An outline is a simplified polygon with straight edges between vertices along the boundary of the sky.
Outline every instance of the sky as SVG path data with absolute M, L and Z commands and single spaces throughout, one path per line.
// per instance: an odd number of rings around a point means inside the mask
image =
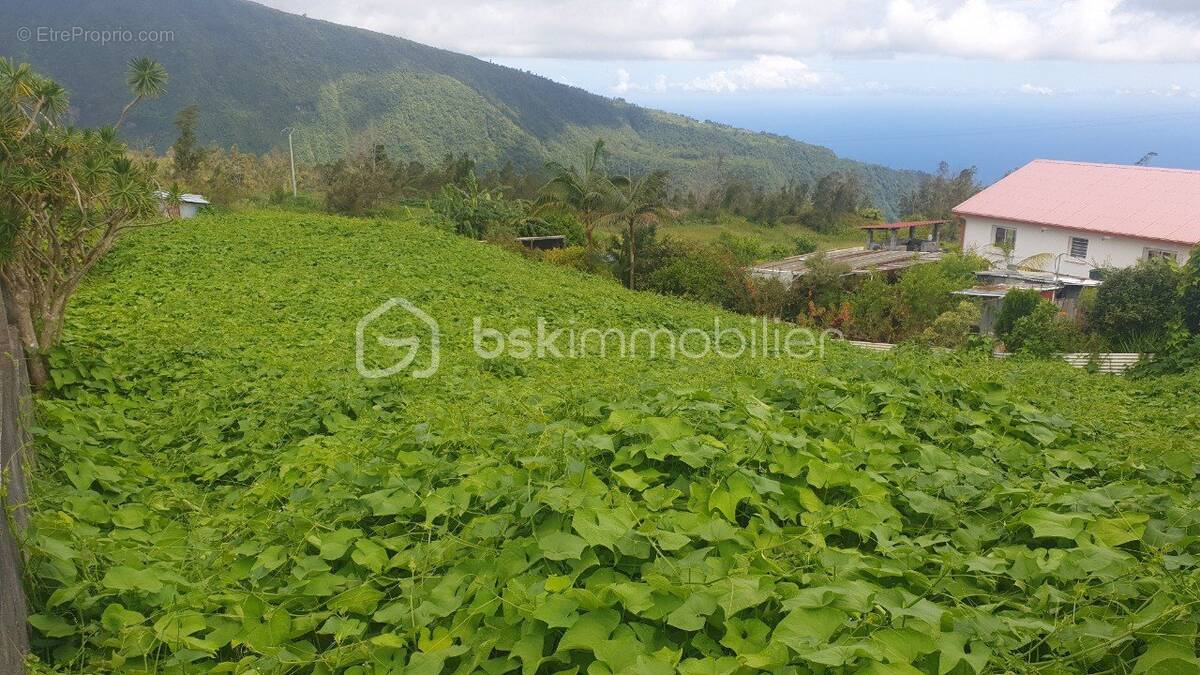
M 1131 163 L 1152 150 L 1158 165 L 1200 167 L 1200 0 L 834 0 L 778 2 L 754 0 L 558 0 L 507 0 L 419 2 L 407 0 L 264 0 L 278 9 L 387 33 L 529 71 L 606 96 L 756 130 L 771 131 L 826 145 L 845 156 L 907 168 L 932 169 L 941 158 L 961 166 L 975 164 L 989 181 L 1035 157 Z

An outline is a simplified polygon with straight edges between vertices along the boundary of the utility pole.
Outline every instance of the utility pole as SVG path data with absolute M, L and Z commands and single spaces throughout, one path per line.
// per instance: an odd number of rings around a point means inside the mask
M 297 188 L 295 166 L 293 145 L 292 136 L 295 129 L 291 127 L 285 127 L 280 133 L 287 133 L 289 144 L 289 150 L 291 173 L 291 179 L 293 198 L 297 197 Z

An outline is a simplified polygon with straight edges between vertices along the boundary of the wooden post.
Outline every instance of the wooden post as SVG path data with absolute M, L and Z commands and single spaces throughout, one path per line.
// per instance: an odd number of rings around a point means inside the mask
M 23 581 L 23 555 L 17 540 L 27 523 L 26 505 L 27 500 L 26 473 L 30 465 L 27 457 L 29 438 L 25 428 L 32 400 L 22 346 L 16 327 L 9 322 L 7 290 L 0 284 L 0 480 L 3 484 L 0 493 L 0 569 L 0 673 L 24 673 L 24 658 L 29 649 L 26 599 Z M 15 532 L 10 530 L 10 523 L 16 528 Z

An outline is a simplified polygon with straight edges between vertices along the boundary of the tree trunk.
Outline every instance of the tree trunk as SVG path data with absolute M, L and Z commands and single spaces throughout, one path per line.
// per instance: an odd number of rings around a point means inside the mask
M 113 127 L 114 129 L 119 129 L 124 122 L 128 113 L 134 106 L 134 105 L 140 101 L 141 96 L 139 94 L 125 106 L 122 110 L 119 117 Z
M 25 354 L 30 382 L 34 389 L 40 391 L 49 383 L 49 370 L 45 355 L 41 349 L 34 321 L 30 295 L 27 290 L 17 290 L 12 293 L 11 298 L 19 335 Z
M 581 211 L 580 216 L 585 232 L 586 247 L 589 254 L 595 251 L 594 235 L 594 231 L 598 220 L 598 216 L 590 211 Z
M 635 229 L 633 223 L 630 221 L 629 228 L 630 265 L 629 274 L 629 288 L 634 291 L 635 287 L 635 269 L 636 265 L 635 252 L 636 247 L 635 236 Z

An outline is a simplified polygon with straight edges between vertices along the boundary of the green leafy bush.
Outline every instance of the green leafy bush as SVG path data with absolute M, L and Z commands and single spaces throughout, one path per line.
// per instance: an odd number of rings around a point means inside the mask
M 645 278 L 645 289 L 702 301 L 733 311 L 751 312 L 752 308 L 748 276 L 741 261 L 723 244 L 707 246 L 666 238 L 660 244 L 663 252 L 657 265 Z
M 1004 297 L 994 325 L 994 330 L 997 336 L 1005 340 L 1019 319 L 1032 313 L 1045 300 L 1039 291 L 1032 289 L 1015 289 L 1007 292 Z
M 1058 307 L 1051 302 L 1041 299 L 1032 311 L 1017 319 L 1012 328 L 1004 338 L 1005 346 L 1008 351 L 1046 358 L 1058 353 L 1078 351 L 1082 347 L 1083 337 L 1075 323 L 1065 316 Z
M 1183 319 L 1186 327 L 1192 334 L 1200 334 L 1200 245 L 1192 251 L 1188 262 L 1184 265 L 1181 276 L 1182 282 L 1181 302 Z
M 588 250 L 585 246 L 575 245 L 557 249 L 546 250 L 542 259 L 552 264 L 568 267 L 581 271 L 602 276 L 612 276 L 612 268 L 600 253 Z
M 349 215 L 360 215 L 367 214 L 396 191 L 394 168 L 381 145 L 377 145 L 372 151 L 320 166 L 318 170 L 325 195 L 325 209 L 331 213 Z
M 1200 370 L 1200 336 L 1193 337 L 1174 348 L 1138 363 L 1130 372 L 1131 376 L 1138 377 L 1145 377 L 1169 375 L 1183 373 L 1190 371 Z
M 838 307 L 843 303 L 849 289 L 849 283 L 846 276 L 850 268 L 843 263 L 828 260 L 823 253 L 816 253 L 806 259 L 806 274 L 795 279 L 791 285 L 793 300 L 791 304 L 795 314 L 811 313 L 814 308 L 825 310 Z
M 855 338 L 879 342 L 889 342 L 895 340 L 897 333 L 895 290 L 885 277 L 879 274 L 871 274 L 856 288 L 850 303 L 851 309 L 852 333 Z
M 734 234 L 727 231 L 721 231 L 714 243 L 714 247 L 726 254 L 739 264 L 744 265 L 749 265 L 765 257 L 766 250 L 761 241 L 752 236 Z
M 1169 339 L 1173 324 L 1179 320 L 1180 311 L 1179 300 L 1180 274 L 1167 261 L 1142 261 L 1136 266 L 1110 271 L 1098 290 L 1094 306 L 1088 319 L 1089 325 L 1113 347 L 1122 351 L 1152 352 L 1162 348 Z
M 920 334 L 919 341 L 928 345 L 957 349 L 967 346 L 970 342 L 981 319 L 981 311 L 974 302 L 963 300 L 956 307 L 943 313 L 937 317 L 932 324 Z
M 895 283 L 890 283 L 887 275 L 875 273 L 870 275 L 849 296 L 852 317 L 851 332 L 855 337 L 876 341 L 899 342 L 917 337 L 942 314 L 955 308 L 959 300 L 952 292 L 970 286 L 975 280 L 974 272 L 986 266 L 986 262 L 974 255 L 949 254 L 936 263 L 913 266 L 902 271 Z
M 749 285 L 751 313 L 758 316 L 786 319 L 794 318 L 794 314 L 789 314 L 789 305 L 792 300 L 792 295 L 788 286 L 778 279 L 773 278 L 749 278 Z
M 818 249 L 819 245 L 811 236 L 803 235 L 799 235 L 793 239 L 793 250 L 792 255 L 801 255 L 814 252 Z

